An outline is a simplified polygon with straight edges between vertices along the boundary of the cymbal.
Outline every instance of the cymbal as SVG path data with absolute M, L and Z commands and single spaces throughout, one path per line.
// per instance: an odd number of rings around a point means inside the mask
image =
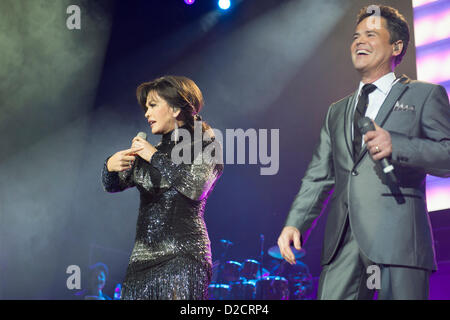
M 281 254 L 279 247 L 277 245 L 270 248 L 269 247 L 268 254 L 273 258 L 282 260 L 284 259 Z M 306 253 L 305 249 L 298 250 L 293 246 L 290 247 L 296 259 L 299 259 L 305 256 L 306 254 Z

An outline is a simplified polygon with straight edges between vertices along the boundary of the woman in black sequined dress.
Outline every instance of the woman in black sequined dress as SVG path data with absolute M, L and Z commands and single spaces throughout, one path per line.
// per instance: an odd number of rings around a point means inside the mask
M 138 136 L 133 139 L 131 148 L 116 153 L 105 161 L 102 176 L 103 188 L 108 192 L 118 192 L 135 186 L 140 192 L 140 204 L 135 243 L 129 263 L 122 290 L 122 299 L 207 299 L 207 292 L 211 277 L 211 258 L 210 243 L 203 217 L 206 201 L 223 169 L 220 146 L 215 140 L 211 128 L 197 115 L 203 105 L 202 94 L 193 81 L 185 77 L 167 76 L 140 85 L 137 90 L 137 98 L 145 113 L 153 134 L 162 134 L 162 141 L 155 147 L 144 139 Z M 202 133 L 203 137 L 194 134 L 194 127 Z M 180 164 L 180 156 L 184 159 Z

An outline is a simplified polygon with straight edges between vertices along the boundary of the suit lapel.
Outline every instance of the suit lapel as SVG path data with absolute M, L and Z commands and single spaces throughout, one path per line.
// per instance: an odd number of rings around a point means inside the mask
M 403 75 L 400 79 L 392 88 L 381 107 L 374 121 L 381 127 L 383 126 L 388 116 L 391 112 L 395 104 L 403 93 L 407 88 L 405 84 L 409 82 L 409 78 Z
M 375 122 L 382 128 L 387 119 L 396 103 L 404 92 L 408 88 L 406 84 L 410 82 L 410 80 L 407 76 L 403 75 L 398 82 L 394 85 L 380 108 L 376 117 Z M 354 164 L 354 169 L 357 165 L 366 154 L 367 152 L 367 148 L 365 144 L 358 158 Z
M 344 127 L 345 133 L 345 137 L 348 150 L 352 159 L 353 159 L 353 145 L 352 140 L 353 142 L 352 136 L 353 114 L 353 107 L 355 104 L 356 99 L 358 91 L 358 90 L 348 99 L 345 111 L 345 123 Z

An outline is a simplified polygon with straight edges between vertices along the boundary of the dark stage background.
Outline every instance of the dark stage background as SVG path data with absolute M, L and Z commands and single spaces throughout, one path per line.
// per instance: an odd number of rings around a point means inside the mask
M 79 265 L 85 276 L 89 265 L 101 260 L 111 268 L 105 292 L 111 296 L 113 287 L 123 279 L 134 240 L 139 197 L 136 189 L 110 195 L 102 190 L 100 175 L 104 160 L 116 151 L 126 149 L 138 131 L 150 131 L 135 98 L 135 89 L 140 83 L 165 74 L 185 75 L 193 79 L 203 91 L 206 103 L 202 116 L 211 126 L 218 129 L 280 129 L 279 173 L 271 176 L 260 176 L 260 165 L 226 165 L 224 172 L 207 204 L 206 221 L 210 236 L 214 261 L 222 254 L 221 238 L 234 242 L 227 258 L 239 261 L 249 258 L 259 259 L 260 233 L 265 235 L 265 250 L 274 245 L 316 144 L 321 124 L 329 105 L 356 90 L 359 79 L 352 66 L 349 49 L 357 12 L 371 1 L 349 0 L 244 0 L 227 12 L 218 13 L 216 1 L 198 0 L 190 7 L 180 0 L 156 1 L 142 0 L 124 1 L 37 0 L 31 1 L 4 0 L 0 4 L 0 43 L 2 54 L 0 62 L 1 131 L 0 152 L 0 299 L 81 299 L 66 287 L 66 266 Z M 307 254 L 303 260 L 310 268 L 314 276 L 318 276 L 324 221 L 323 216 L 305 246 Z M 68 30 L 66 9 L 72 3 L 81 7 L 81 30 Z M 413 35 L 409 51 L 397 73 L 416 77 Z M 412 25 L 412 6 L 410 1 L 376 1 L 397 7 Z M 159 137 L 149 136 L 149 140 L 157 144 Z M 83 277 L 82 288 L 88 285 Z

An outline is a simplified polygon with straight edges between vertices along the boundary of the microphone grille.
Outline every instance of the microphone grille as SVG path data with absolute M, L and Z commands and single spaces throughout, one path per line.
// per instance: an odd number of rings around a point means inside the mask
M 144 132 L 139 132 L 137 135 L 143 139 L 146 140 L 147 138 L 147 134 Z
M 359 119 L 358 123 L 358 127 L 359 129 L 362 134 L 366 134 L 369 131 L 374 131 L 375 129 L 375 128 L 371 120 L 367 117 L 362 117 L 364 118 Z

